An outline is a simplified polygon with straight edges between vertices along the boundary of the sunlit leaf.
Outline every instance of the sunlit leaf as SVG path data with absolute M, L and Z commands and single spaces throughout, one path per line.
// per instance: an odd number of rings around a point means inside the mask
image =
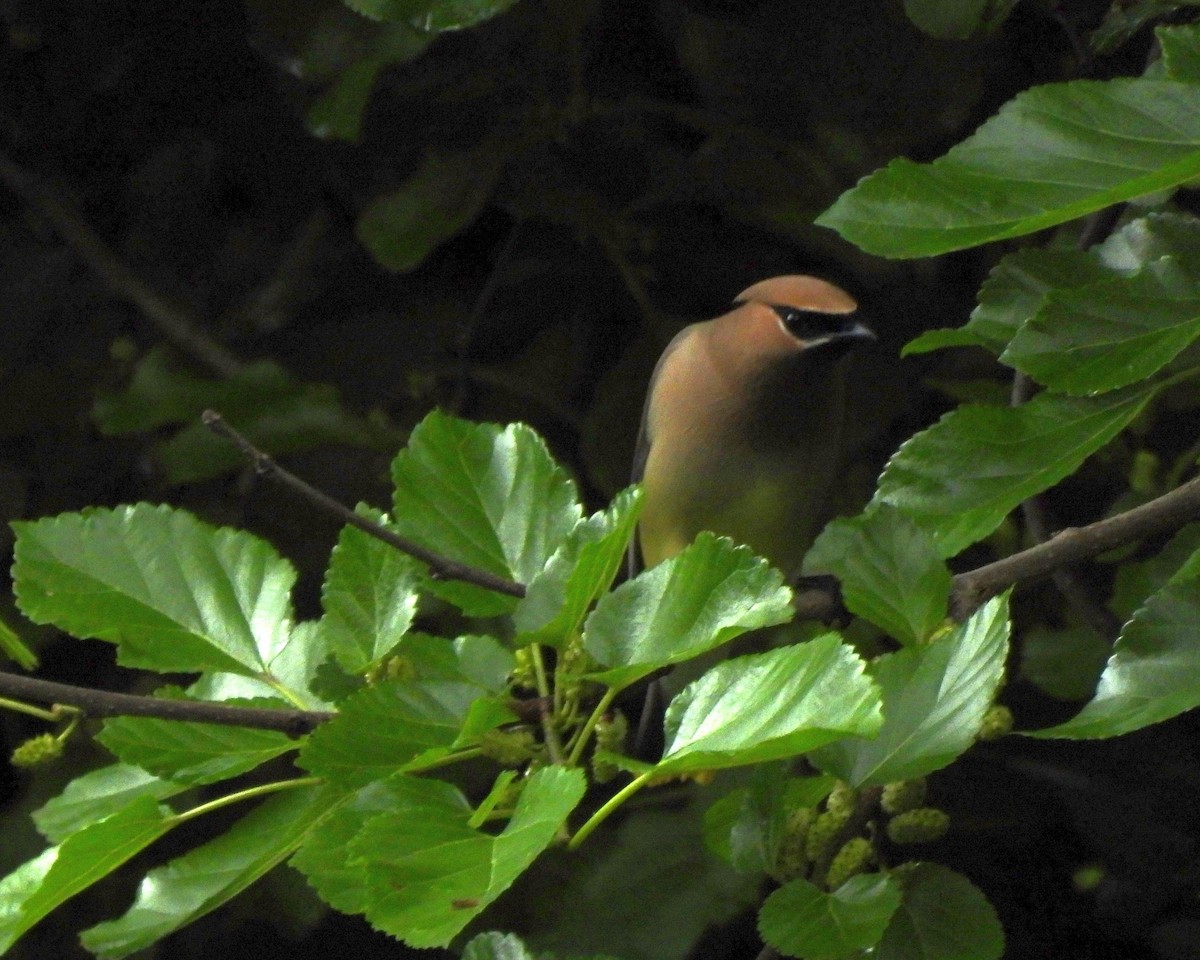
M 351 673 L 362 673 L 385 657 L 400 643 L 416 613 L 419 578 L 417 561 L 348 524 L 342 531 L 332 554 L 322 590 L 322 605 L 325 611 L 319 626 L 324 642 L 345 670 Z M 359 510 L 377 523 L 384 519 L 380 513 L 360 506 Z
M 1117 736 L 1170 718 L 1200 705 L 1200 552 L 1195 553 L 1165 585 L 1150 596 L 1123 629 L 1100 680 L 1094 697 L 1077 716 L 1062 724 L 1028 734 L 1035 737 L 1084 739 Z
M 0 882 L 0 952 L 4 952 L 21 936 L 56 907 L 110 873 L 164 834 L 172 825 L 156 800 L 142 795 L 123 809 L 67 837 L 61 844 L 22 866 Z
M 863 661 L 833 633 L 807 642 L 730 660 L 716 666 L 683 690 L 668 706 L 665 721 L 665 750 L 655 771 L 664 774 L 738 766 L 795 756 L 847 735 L 872 736 L 880 729 L 881 717 L 878 690 L 865 673 Z
M 994 531 L 1008 513 L 1026 499 L 1050 487 L 1076 470 L 1084 459 L 1104 446 L 1143 410 L 1155 391 L 1153 386 L 1137 386 L 1091 398 L 1064 397 L 1045 393 L 1014 409 L 970 405 L 959 408 L 905 443 L 890 461 L 880 479 L 876 500 L 892 503 L 932 535 L 942 556 L 952 556 Z
M 574 484 L 563 468 L 554 461 L 541 438 L 526 425 L 470 424 L 435 411 L 413 429 L 408 446 L 391 464 L 396 496 L 392 519 L 399 532 L 446 557 L 499 576 L 526 583 L 538 575 L 583 515 Z M 467 584 L 436 580 L 430 587 L 476 616 L 510 611 L 515 599 Z
M 1186 183 L 1200 174 L 1200 116 L 1195 85 L 1166 80 L 1120 78 L 1106 81 L 1076 81 L 1034 87 L 1018 95 L 970 137 L 930 164 L 923 165 L 901 158 L 857 184 L 817 220 L 870 253 L 894 257 L 928 256 L 1034 232 L 1083 216 L 1113 204 Z
M 873 740 L 843 739 L 815 752 L 810 759 L 818 768 L 855 786 L 878 785 L 925 775 L 946 766 L 973 744 L 987 709 L 992 705 L 1003 675 L 1008 648 L 1009 623 L 1007 597 L 996 597 L 948 635 L 926 646 L 911 647 L 872 660 L 870 674 L 882 690 L 884 725 Z
M 584 793 L 584 778 L 580 771 L 548 766 L 532 774 L 525 782 L 511 820 L 497 836 L 469 828 L 466 818 L 440 800 L 414 801 L 369 821 L 352 845 L 353 854 L 363 860 L 367 881 L 367 918 L 375 927 L 417 947 L 443 946 L 508 887 L 549 846 Z
M 312 786 L 271 797 L 215 839 L 152 871 L 142 880 L 134 903 L 122 917 L 90 928 L 80 936 L 84 946 L 104 960 L 117 960 L 145 947 L 222 906 L 288 857 L 315 826 L 335 811 L 344 797 L 329 787 Z
M 943 560 L 937 554 L 931 536 L 889 504 L 882 504 L 857 518 L 837 520 L 827 525 L 805 558 L 805 572 L 823 571 L 838 576 L 846 609 L 873 622 L 904 644 L 921 642 L 940 626 L 946 617 L 951 578 Z
M 785 622 L 792 617 L 791 592 L 784 584 L 782 575 L 746 547 L 735 546 L 731 540 L 704 533 L 677 555 L 643 573 L 601 598 L 585 625 L 584 644 L 589 654 L 606 670 L 597 673 L 595 678 L 613 686 L 624 686 L 662 666 L 690 659 L 753 629 Z
M 244 531 L 211 528 L 183 510 L 140 504 L 112 509 L 96 509 L 13 525 L 17 532 L 14 573 L 16 598 L 22 611 L 35 623 L 50 623 L 77 636 L 116 642 L 121 664 L 166 672 L 228 671 L 255 676 L 269 673 L 271 661 L 287 643 L 291 615 L 290 592 L 297 576 L 293 566 L 264 541 Z

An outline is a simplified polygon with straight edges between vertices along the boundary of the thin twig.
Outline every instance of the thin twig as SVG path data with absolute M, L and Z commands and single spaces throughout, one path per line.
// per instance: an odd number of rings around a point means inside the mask
M 1118 619 L 1094 594 L 1078 568 L 1072 564 L 1059 567 L 1051 573 L 1055 585 L 1071 607 L 1101 636 L 1112 642 L 1118 636 L 1121 625 Z M 1036 543 L 1041 544 L 1050 540 L 1052 526 L 1042 495 L 1034 495 L 1021 504 L 1022 516 L 1029 534 Z M 1024 404 L 1033 393 L 1034 384 L 1027 375 L 1018 371 L 1014 374 L 1011 398 L 1014 407 Z
M 1095 594 L 1082 572 L 1073 565 L 1065 565 L 1054 570 L 1052 575 L 1055 585 L 1071 607 L 1101 636 L 1112 643 L 1120 633 L 1121 622 Z M 1125 208 L 1125 204 L 1116 204 L 1094 212 L 1086 218 L 1076 242 L 1077 250 L 1084 252 L 1106 239 L 1117 225 Z M 1050 538 L 1051 523 L 1043 494 L 1036 494 L 1022 503 L 1021 510 L 1027 531 L 1035 542 L 1042 543 Z M 1035 393 L 1035 384 L 1028 374 L 1014 370 L 1010 406 L 1017 407 L 1027 402 Z M 1069 24 L 1059 11 L 1056 15 L 1067 29 Z
M 253 465 L 257 473 L 277 481 L 328 513 L 398 550 L 427 563 L 434 578 L 467 582 L 500 593 L 520 598 L 526 594 L 524 585 L 477 568 L 451 560 L 358 514 L 280 466 L 272 457 L 256 447 L 243 435 L 231 426 L 216 411 L 206 410 L 201 415 L 202 422 L 213 432 L 236 445 Z
M 1112 642 L 1118 637 L 1122 625 L 1121 621 L 1095 594 L 1077 566 L 1073 564 L 1057 568 L 1052 574 L 1055 585 L 1068 602 L 1096 633 Z M 1028 531 L 1038 544 L 1044 544 L 1051 539 L 1052 526 L 1042 497 L 1034 497 L 1022 504 L 1023 514 Z
M 998 561 L 954 577 L 951 598 L 951 614 L 957 619 L 962 620 L 981 604 L 1014 583 L 1047 575 L 1063 567 L 1098 555 L 1126 544 L 1177 529 L 1200 515 L 1200 476 L 1144 505 L 1084 527 L 1064 529 L 1043 543 Z
M 133 271 L 68 204 L 61 199 L 44 183 L 0 152 L 0 177 L 14 193 L 33 206 L 50 222 L 66 244 L 117 294 L 134 303 L 149 322 L 177 347 L 221 377 L 230 378 L 243 367 L 242 361 L 204 331 L 201 319 L 158 293 Z
M 293 738 L 305 735 L 336 715 L 330 712 L 287 709 L 268 709 L 235 706 L 207 701 L 174 700 L 105 691 L 48 681 L 0 671 L 0 695 L 43 703 L 68 705 L 78 708 L 90 717 L 137 716 L 280 731 Z
M 1063 530 L 1043 544 L 954 577 L 950 601 L 951 615 L 961 622 L 989 598 L 1015 583 L 1047 575 L 1059 567 L 1101 554 L 1130 542 L 1171 531 L 1200 516 L 1200 477 L 1149 503 L 1085 527 Z M 299 737 L 335 715 L 325 711 L 281 710 L 239 707 L 203 701 L 182 701 L 101 691 L 0 672 L 0 696 L 74 706 L 95 717 L 127 715 L 275 730 Z M 837 598 L 830 591 L 827 602 L 830 608 L 837 608 Z M 383 540 L 396 547 L 389 532 L 384 530 Z M 822 591 L 811 587 L 809 594 L 818 594 Z

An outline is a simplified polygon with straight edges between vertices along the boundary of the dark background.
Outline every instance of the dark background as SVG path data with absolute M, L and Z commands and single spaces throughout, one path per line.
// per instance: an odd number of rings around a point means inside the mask
M 1026 86 L 1078 76 L 1140 72 L 1149 41 L 1139 36 L 1114 56 L 1079 64 L 1074 43 L 1103 14 L 1106 3 L 1022 3 L 997 36 L 958 42 L 925 37 L 906 20 L 900 0 L 545 0 L 528 0 L 474 29 L 440 36 L 419 57 L 381 71 L 356 143 L 314 136 L 305 116 L 337 78 L 369 56 L 380 29 L 340 5 L 319 0 L 0 2 L 0 150 L 35 185 L 24 193 L 0 186 L 0 516 L 7 520 L 140 500 L 178 503 L 214 522 L 244 526 L 268 538 L 302 570 L 298 611 L 311 617 L 337 524 L 237 468 L 194 483 L 173 483 L 160 453 L 184 423 L 116 436 L 100 432 L 96 401 L 122 391 L 147 350 L 162 349 L 180 376 L 220 379 L 196 353 L 176 348 L 122 285 L 102 278 L 46 210 L 46 197 L 68 208 L 139 281 L 169 300 L 241 363 L 272 359 L 301 382 L 336 386 L 348 421 L 371 426 L 292 443 L 285 464 L 344 502 L 388 503 L 387 465 L 407 429 L 437 404 L 472 419 L 531 422 L 575 473 L 592 507 L 624 485 L 645 382 L 657 353 L 682 323 L 715 315 L 746 285 L 776 273 L 809 272 L 835 280 L 857 295 L 881 341 L 857 360 L 851 404 L 857 465 L 846 479 L 848 505 L 863 496 L 894 445 L 965 396 L 1005 392 L 1000 369 L 968 351 L 901 363 L 898 348 L 921 329 L 961 325 L 999 248 L 904 264 L 867 257 L 810 221 L 843 190 L 896 155 L 933 159 Z M 955 832 L 930 855 L 964 871 L 992 897 L 1010 938 L 1010 956 L 1199 958 L 1195 723 L 1186 718 L 1107 745 L 1020 744 L 981 750 L 934 780 L 935 800 L 953 813 Z M 281 872 L 160 948 L 173 957 L 290 955 L 402 956 L 403 949 L 356 919 L 324 914 L 294 874 Z M 450 237 L 407 272 L 386 271 L 355 236 L 356 220 L 374 199 L 409 180 L 431 156 L 440 162 L 427 221 Z M 77 930 L 122 911 L 142 868 L 208 834 L 207 824 L 170 840 L 42 923 L 17 949 L 17 956 L 75 956 Z M 77 773 L 104 762 L 100 748 L 76 742 L 61 765 L 0 783 L 0 866 L 7 870 L 39 849 L 26 815 Z M 42 655 L 45 677 L 111 688 L 153 689 L 114 667 L 110 648 L 20 626 Z M 752 927 L 737 923 L 712 936 L 702 956 L 754 956 Z M 1109 871 L 1098 891 L 1076 892 L 1071 873 L 1092 862 Z M 5 712 L 0 737 L 9 748 L 41 728 Z M 1027 718 L 1071 710 L 1031 699 Z M 1102 470 L 1088 482 L 1105 491 L 1114 483 Z M 20 618 L 6 598 L 0 613 L 12 625 Z

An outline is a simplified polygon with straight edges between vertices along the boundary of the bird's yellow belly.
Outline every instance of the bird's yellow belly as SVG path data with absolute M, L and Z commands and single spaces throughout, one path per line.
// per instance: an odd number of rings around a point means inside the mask
M 792 463 L 784 465 L 732 452 L 715 462 L 710 460 L 706 471 L 687 471 L 685 483 L 658 483 L 654 469 L 647 469 L 645 488 L 646 500 L 639 537 L 645 563 L 650 566 L 678 553 L 704 529 L 748 545 L 786 573 L 796 573 L 825 513 L 825 503 L 830 477 L 822 465 L 807 463 L 805 471 L 798 471 Z

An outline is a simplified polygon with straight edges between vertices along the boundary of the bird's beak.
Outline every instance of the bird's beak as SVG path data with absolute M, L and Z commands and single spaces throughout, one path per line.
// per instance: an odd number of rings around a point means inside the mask
M 872 330 L 861 323 L 855 322 L 847 325 L 845 329 L 833 331 L 818 338 L 808 340 L 805 346 L 809 349 L 819 348 L 826 349 L 832 348 L 839 352 L 846 352 L 862 340 L 876 340 L 877 336 Z

